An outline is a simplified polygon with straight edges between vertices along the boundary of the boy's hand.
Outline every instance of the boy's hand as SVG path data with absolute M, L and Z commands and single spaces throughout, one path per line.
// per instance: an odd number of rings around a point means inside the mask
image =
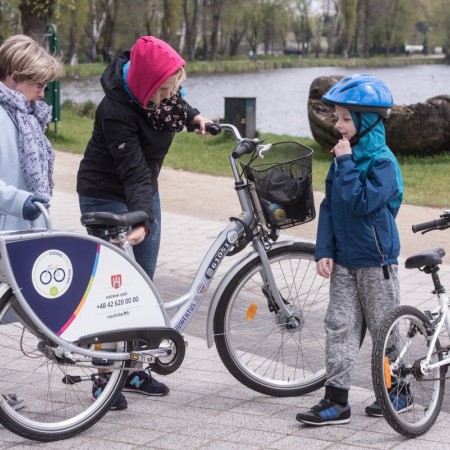
M 334 260 L 331 258 L 322 258 L 316 262 L 316 269 L 318 274 L 323 277 L 328 278 L 329 278 L 332 272 L 333 268 Z
M 352 154 L 352 149 L 348 140 L 344 138 L 340 139 L 336 145 L 331 151 L 335 156 L 336 158 L 343 155 L 348 154 Z

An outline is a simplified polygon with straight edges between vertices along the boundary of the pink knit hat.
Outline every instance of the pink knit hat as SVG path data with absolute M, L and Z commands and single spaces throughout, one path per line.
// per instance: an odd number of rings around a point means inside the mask
M 128 87 L 133 95 L 142 106 L 146 107 L 151 99 L 152 96 L 163 83 L 180 68 L 185 66 L 185 62 L 181 56 L 169 45 L 165 42 L 152 36 L 143 36 L 137 40 L 131 50 L 130 61 L 130 65 L 126 75 L 126 79 Z

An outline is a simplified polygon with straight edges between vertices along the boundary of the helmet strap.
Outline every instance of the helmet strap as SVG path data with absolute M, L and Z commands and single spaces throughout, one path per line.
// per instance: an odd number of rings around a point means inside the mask
M 360 132 L 362 123 L 361 120 L 361 113 L 357 112 L 355 114 L 357 118 L 357 132 L 349 141 L 351 146 L 353 146 L 357 144 L 362 137 L 363 137 L 371 131 L 382 119 L 381 115 L 378 118 L 375 122 L 362 132 Z

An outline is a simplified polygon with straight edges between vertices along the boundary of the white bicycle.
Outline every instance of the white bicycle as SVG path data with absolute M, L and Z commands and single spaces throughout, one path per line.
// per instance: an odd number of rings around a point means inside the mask
M 229 159 L 242 212 L 229 223 L 212 244 L 200 265 L 187 293 L 175 300 L 164 303 L 152 282 L 135 261 L 124 235 L 129 227 L 146 219 L 143 212 L 131 212 L 120 215 L 102 212 L 84 214 L 81 219 L 96 235 L 52 230 L 50 220 L 45 208 L 40 208 L 47 222 L 47 228 L 0 233 L 0 244 L 0 423 L 22 437 L 43 441 L 50 441 L 71 437 L 89 428 L 106 413 L 119 394 L 130 370 L 150 368 L 160 374 L 170 374 L 179 368 L 185 355 L 185 341 L 182 334 L 197 311 L 220 264 L 226 256 L 251 248 L 225 274 L 212 295 L 205 328 L 208 347 L 216 345 L 223 363 L 237 379 L 250 388 L 267 395 L 284 396 L 300 395 L 320 388 L 325 382 L 323 322 L 328 303 L 328 283 L 315 273 L 314 245 L 291 240 L 277 241 L 279 229 L 307 222 L 315 217 L 311 183 L 311 150 L 297 143 L 264 144 L 257 139 L 243 139 L 233 125 L 222 124 L 211 128 L 211 132 L 232 131 L 237 143 Z M 103 369 L 111 372 L 108 384 L 96 401 L 92 401 L 92 384 Z M 7 402 L 7 395 L 14 393 L 26 400 L 26 407 L 15 411 Z
M 442 346 L 440 339 L 450 336 L 450 322 L 449 299 L 441 282 L 438 273 L 445 251 L 441 248 L 436 248 L 408 257 L 404 265 L 408 269 L 418 269 L 431 276 L 438 307 L 432 311 L 427 310 L 423 312 L 412 306 L 398 306 L 383 321 L 373 347 L 372 362 L 372 377 L 376 398 L 389 425 L 400 434 L 412 438 L 417 437 L 427 432 L 435 422 L 439 414 L 444 394 L 446 374 L 450 360 L 450 345 Z M 450 210 L 443 213 L 438 220 L 412 226 L 414 232 L 423 231 L 442 230 L 450 228 Z

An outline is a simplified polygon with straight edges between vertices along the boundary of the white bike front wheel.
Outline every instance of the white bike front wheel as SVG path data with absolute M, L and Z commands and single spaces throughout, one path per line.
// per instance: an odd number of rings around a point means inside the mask
M 264 394 L 276 396 L 297 396 L 316 390 L 323 386 L 326 378 L 325 363 L 325 340 L 324 319 L 329 301 L 329 284 L 327 279 L 318 276 L 314 259 L 315 245 L 306 243 L 294 243 L 271 249 L 267 254 L 279 293 L 299 325 L 294 326 L 274 302 L 263 281 L 263 268 L 259 258 L 252 260 L 239 271 L 230 282 L 220 298 L 214 317 L 215 342 L 222 361 L 233 376 L 249 388 Z

